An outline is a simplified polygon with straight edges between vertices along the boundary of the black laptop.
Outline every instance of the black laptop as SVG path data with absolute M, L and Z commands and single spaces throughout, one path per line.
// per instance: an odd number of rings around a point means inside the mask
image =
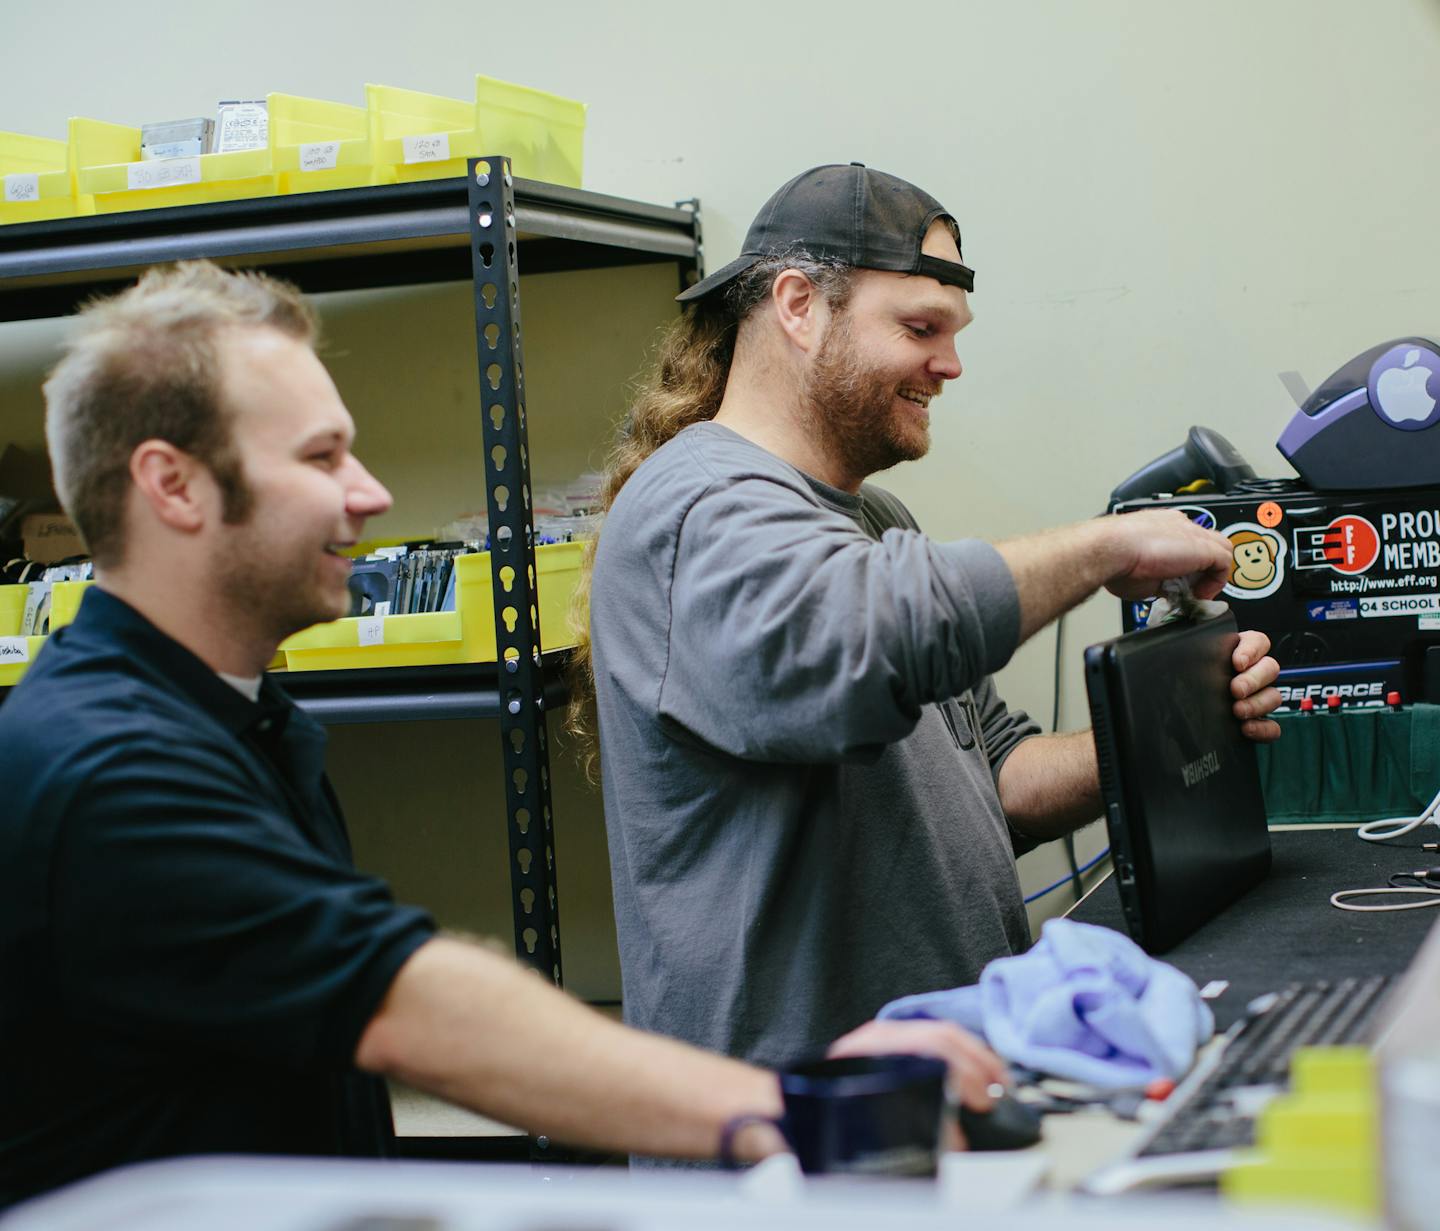
M 1239 638 L 1236 619 L 1229 613 L 1201 622 L 1176 622 L 1138 631 L 1086 648 L 1085 673 L 1116 879 L 1129 932 L 1148 953 L 1165 952 L 1231 904 L 1268 875 L 1271 850 L 1254 746 L 1242 733 L 1231 709 L 1232 654 Z

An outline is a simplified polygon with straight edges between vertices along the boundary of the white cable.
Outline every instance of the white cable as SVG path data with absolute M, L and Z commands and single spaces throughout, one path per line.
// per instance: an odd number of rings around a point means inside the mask
M 1338 909 L 1357 912 L 1387 912 L 1440 906 L 1440 889 L 1421 887 L 1384 887 L 1382 888 L 1354 889 L 1337 892 L 1331 895 L 1330 903 Z M 1392 905 L 1352 905 L 1342 899 L 1383 894 L 1428 895 L 1428 900 Z
M 1437 794 L 1418 815 L 1411 817 L 1393 817 L 1374 820 L 1360 824 L 1356 834 L 1364 841 L 1380 841 L 1406 835 L 1428 822 L 1440 825 L 1440 793 Z

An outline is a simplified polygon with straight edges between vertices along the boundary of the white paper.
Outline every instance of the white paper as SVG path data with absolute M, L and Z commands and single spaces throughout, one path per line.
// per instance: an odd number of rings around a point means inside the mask
M 38 174 L 29 174 L 17 173 L 4 176 L 4 201 L 9 202 L 31 202 L 39 200 Z
M 384 616 L 372 616 L 359 618 L 357 629 L 358 645 L 362 647 L 384 645 Z
M 52 583 L 48 581 L 28 583 L 25 608 L 22 617 L 20 632 L 22 636 L 40 636 L 48 634 Z
M 28 662 L 30 658 L 28 640 L 23 637 L 0 637 L 0 665 L 5 665 Z
M 189 157 L 127 164 L 127 187 L 132 190 L 149 189 L 201 182 L 200 157 Z
M 407 164 L 450 160 L 449 133 L 441 133 L 407 136 L 402 139 L 404 155 L 404 161 Z
M 301 144 L 299 148 L 300 169 L 306 172 L 333 169 L 337 166 L 340 141 L 327 141 Z

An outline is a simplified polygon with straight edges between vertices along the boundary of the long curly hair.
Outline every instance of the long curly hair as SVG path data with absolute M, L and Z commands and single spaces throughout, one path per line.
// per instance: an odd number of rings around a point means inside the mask
M 768 299 L 778 274 L 792 268 L 804 274 L 824 297 L 833 315 L 844 313 L 852 288 L 853 267 L 794 247 L 766 257 L 720 290 L 697 301 L 663 331 L 653 360 L 637 381 L 632 402 L 608 454 L 600 493 L 602 514 L 609 511 L 628 479 L 648 457 L 687 426 L 714 418 L 720 407 L 732 363 L 740 325 Z M 599 737 L 595 701 L 595 682 L 589 624 L 589 600 L 599 533 L 587 545 L 570 615 L 579 638 L 571 662 L 571 696 L 564 728 L 574 738 L 576 753 L 590 781 L 599 781 Z

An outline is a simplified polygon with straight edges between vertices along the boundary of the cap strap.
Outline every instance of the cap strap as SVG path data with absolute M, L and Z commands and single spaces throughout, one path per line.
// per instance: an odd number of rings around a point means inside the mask
M 964 264 L 922 254 L 918 260 L 917 274 L 932 277 L 943 284 L 957 286 L 969 292 L 974 291 L 974 271 Z

